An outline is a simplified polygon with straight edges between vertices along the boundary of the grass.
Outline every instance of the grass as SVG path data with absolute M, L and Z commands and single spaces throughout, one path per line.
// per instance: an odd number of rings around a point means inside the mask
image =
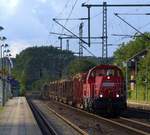
M 0 113 L 3 112 L 4 108 L 5 107 L 0 107 Z
M 147 89 L 141 86 L 136 86 L 138 87 L 134 90 L 128 90 L 128 99 L 129 101 L 133 101 L 141 103 L 150 103 L 150 87 L 147 92 L 146 90 Z

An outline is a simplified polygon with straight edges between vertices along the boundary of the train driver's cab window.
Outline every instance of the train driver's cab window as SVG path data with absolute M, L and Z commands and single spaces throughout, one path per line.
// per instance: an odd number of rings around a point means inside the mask
M 93 72 L 95 71 L 91 72 L 91 77 L 95 77 L 95 72 Z
M 112 69 L 107 69 L 106 75 L 109 76 L 115 76 L 115 71 Z
M 96 71 L 95 75 L 98 76 L 115 76 L 115 70 L 113 69 L 100 69 Z
M 96 71 L 96 76 L 105 76 L 106 74 L 106 73 L 105 69 L 101 69 Z

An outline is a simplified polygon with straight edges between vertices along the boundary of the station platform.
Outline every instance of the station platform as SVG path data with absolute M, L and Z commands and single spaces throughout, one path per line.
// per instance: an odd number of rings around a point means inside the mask
M 150 104 L 148 103 L 140 103 L 128 101 L 127 104 L 128 107 L 137 109 L 150 111 Z
M 42 135 L 41 131 L 33 115 L 27 102 L 25 97 L 16 97 L 14 98 L 9 100 L 6 104 L 2 111 L 0 113 L 0 135 Z

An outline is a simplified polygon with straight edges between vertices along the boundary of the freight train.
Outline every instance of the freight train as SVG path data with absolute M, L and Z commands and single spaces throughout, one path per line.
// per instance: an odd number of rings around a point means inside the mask
M 99 65 L 94 67 L 87 72 L 85 73 L 81 73 L 76 75 L 70 79 L 51 82 L 48 83 L 43 86 L 42 91 L 42 97 L 47 97 L 47 98 L 56 100 L 82 109 L 87 110 L 91 112 L 101 112 L 103 113 L 119 115 L 120 113 L 126 109 L 126 96 L 125 81 L 121 69 L 114 65 Z

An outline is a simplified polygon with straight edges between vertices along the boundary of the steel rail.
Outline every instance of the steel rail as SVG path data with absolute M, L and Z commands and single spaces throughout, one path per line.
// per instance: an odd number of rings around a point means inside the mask
M 138 121 L 130 119 L 124 117 L 120 117 L 120 119 L 124 120 L 137 124 L 144 126 L 150 129 L 150 125 L 149 124 Z
M 69 125 L 78 132 L 82 135 L 88 135 L 88 133 L 87 133 L 74 124 L 67 119 L 63 117 L 51 108 L 47 105 L 49 111 L 51 112 L 61 119 L 66 123 Z
M 121 117 L 117 119 L 110 119 L 116 122 L 118 122 L 122 124 L 124 124 L 136 129 L 144 132 L 148 134 L 150 134 L 150 125 L 139 121 L 135 121 L 135 120 L 122 117 Z

